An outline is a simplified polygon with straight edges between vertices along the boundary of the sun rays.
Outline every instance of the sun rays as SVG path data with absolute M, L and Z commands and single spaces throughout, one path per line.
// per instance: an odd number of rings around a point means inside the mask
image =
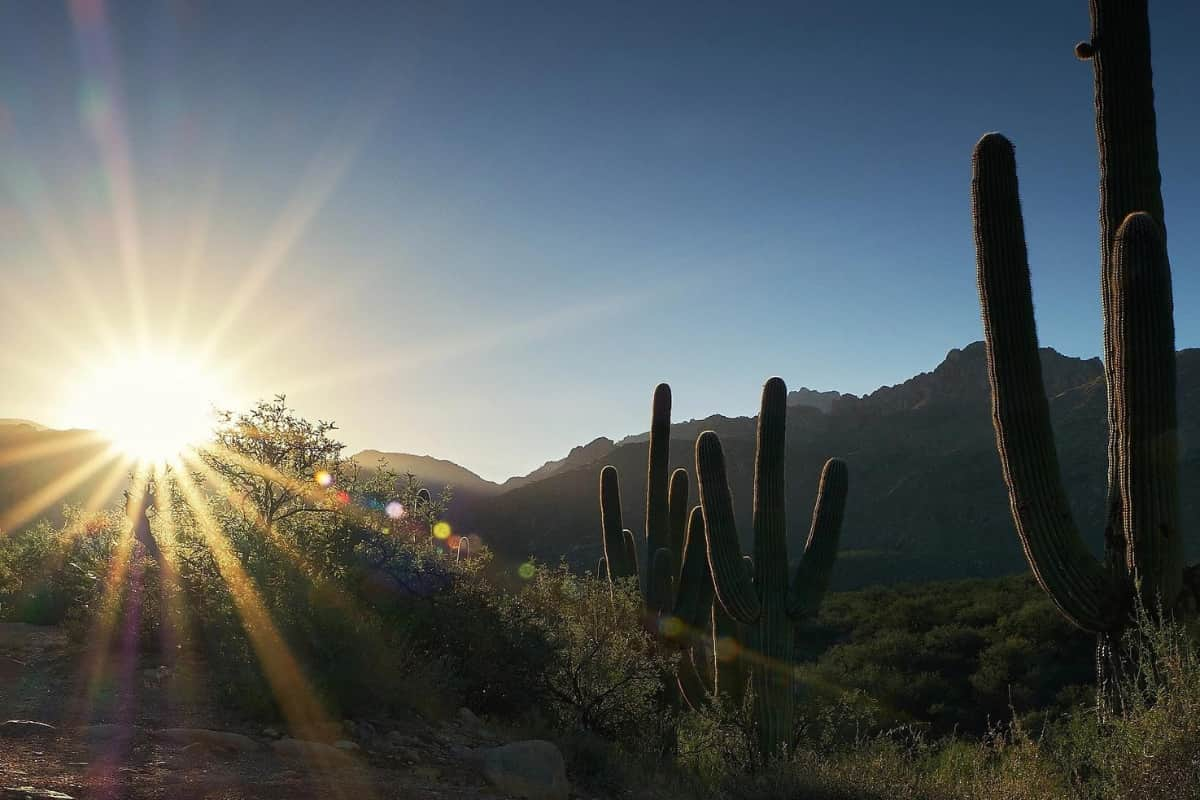
M 19 136 L 0 139 L 0 182 L 30 234 L 45 302 L 29 302 L 34 292 L 5 294 L 5 313 L 38 336 L 41 353 L 10 346 L 0 360 L 18 376 L 61 388 L 66 398 L 55 412 L 65 425 L 92 429 L 0 444 L 0 469 L 17 470 L 38 464 L 73 463 L 0 510 L 0 538 L 56 513 L 65 502 L 77 504 L 58 533 L 60 548 L 48 557 L 43 569 L 58 569 L 71 544 L 114 530 L 105 573 L 94 575 L 97 597 L 78 699 L 81 718 L 97 708 L 112 685 L 137 694 L 138 627 L 154 607 L 164 653 L 185 647 L 190 627 L 201 624 L 180 588 L 192 556 L 211 558 L 277 706 L 295 732 L 329 722 L 327 711 L 253 577 L 213 510 L 245 504 L 245 489 L 221 476 L 200 456 L 213 425 L 212 409 L 237 405 L 239 382 L 260 372 L 314 328 L 329 327 L 329 305 L 347 296 L 355 281 L 334 280 L 276 319 L 262 320 L 261 303 L 358 158 L 389 103 L 375 93 L 382 80 L 347 100 L 329 137 L 311 156 L 234 279 L 222 283 L 211 307 L 203 307 L 201 287 L 212 265 L 238 261 L 220 249 L 221 225 L 231 222 L 220 197 L 227 172 L 219 157 L 206 166 L 189 201 L 194 206 L 177 232 L 178 252 L 155 252 L 152 195 L 140 184 L 136 127 L 127 117 L 121 70 L 103 1 L 77 0 L 70 5 L 81 71 L 78 123 L 93 151 L 96 174 L 78 180 L 103 198 L 104 212 L 72 225 L 77 197 L 55 195 L 55 170 L 20 151 Z M 495 324 L 456 325 L 454 335 L 432 347 L 380 354 L 359 353 L 291 377 L 294 388 L 369 385 L 378 375 L 530 342 L 586 320 L 626 311 L 644 298 L 618 297 Z M 215 448 L 221 456 L 295 494 L 313 514 L 328 510 L 365 527 L 390 524 L 384 507 L 358 506 L 336 487 L 301 479 L 227 449 Z M 265 543 L 302 573 L 313 573 L 312 556 L 276 533 L 275 520 L 249 515 Z M 333 585 L 321 594 L 322 601 L 349 622 L 378 615 L 350 592 Z M 138 508 L 150 486 L 179 494 L 143 515 Z M 159 549 L 153 553 L 136 533 L 140 524 L 151 527 Z M 125 515 L 114 509 L 123 485 L 131 492 Z M 128 722 L 133 708 L 114 710 L 118 722 Z M 174 515 L 176 499 L 187 516 L 186 525 Z M 102 255 L 107 237 L 112 237 L 112 259 Z M 347 790 L 331 782 L 327 794 L 337 796 Z

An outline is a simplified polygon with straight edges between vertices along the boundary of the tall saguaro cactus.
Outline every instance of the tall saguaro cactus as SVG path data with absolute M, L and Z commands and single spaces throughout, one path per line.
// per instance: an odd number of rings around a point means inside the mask
M 600 476 L 600 496 L 604 551 L 611 580 L 638 575 L 647 609 L 655 614 L 668 613 L 672 610 L 683 558 L 684 530 L 687 518 L 689 486 L 686 470 L 677 469 L 673 474 L 669 472 L 669 456 L 671 393 L 670 386 L 663 382 L 656 387 L 653 398 L 647 474 L 647 487 L 645 513 L 646 555 L 639 563 L 639 544 L 636 535 L 623 527 L 618 471 L 614 466 L 604 466 Z
M 707 542 L 708 559 L 718 604 L 735 620 L 745 627 L 759 748 L 763 756 L 770 759 L 790 745 L 795 708 L 794 685 L 795 626 L 805 616 L 815 612 L 826 589 L 836 555 L 848 484 L 846 464 L 831 458 L 823 469 L 808 540 L 793 582 L 789 586 L 786 538 L 785 489 L 786 386 L 780 378 L 772 378 L 764 385 L 758 422 L 753 503 L 753 575 L 749 575 L 741 552 L 721 442 L 713 431 L 702 432 L 696 443 L 696 467 Z
M 1071 514 L 1060 474 L 1041 371 L 1013 146 L 1000 134 L 985 134 L 973 151 L 972 196 L 979 288 L 988 358 L 994 428 L 1015 525 L 1033 573 L 1060 611 L 1077 626 L 1099 634 L 1098 666 L 1102 685 L 1112 657 L 1110 639 L 1125 626 L 1135 599 L 1169 611 L 1195 606 L 1200 586 L 1195 569 L 1185 569 L 1179 518 L 1175 351 L 1171 284 L 1158 165 L 1146 0 L 1091 0 L 1092 37 L 1075 51 L 1093 63 L 1100 170 L 1101 286 L 1109 427 L 1105 562 L 1092 557 Z
M 685 468 L 669 472 L 671 389 L 666 383 L 657 385 L 653 397 L 647 475 L 645 555 L 640 558 L 640 538 L 624 527 L 618 473 L 614 466 L 605 466 L 600 473 L 600 499 L 604 555 L 597 568 L 605 570 L 610 581 L 637 576 L 641 588 L 648 619 L 666 639 L 683 649 L 677 678 L 679 696 L 694 708 L 700 706 L 715 686 L 716 677 L 697 653 L 712 643 L 713 588 L 705 548 L 703 520 L 699 507 L 689 509 L 689 480 Z

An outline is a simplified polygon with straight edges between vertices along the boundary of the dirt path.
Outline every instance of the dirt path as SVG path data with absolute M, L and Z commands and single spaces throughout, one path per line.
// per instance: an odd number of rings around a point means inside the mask
M 374 720 L 332 724 L 324 743 L 280 742 L 277 733 L 257 725 L 222 719 L 197 698 L 208 695 L 198 677 L 203 672 L 178 663 L 169 669 L 134 659 L 97 670 L 95 653 L 72 648 L 58 629 L 0 623 L 0 720 L 32 720 L 54 726 L 0 724 L 0 800 L 22 796 L 4 791 L 8 786 L 57 791 L 79 799 L 154 798 L 344 798 L 354 800 L 381 798 L 464 800 L 501 797 L 463 756 L 470 749 L 499 742 L 469 713 L 452 723 L 435 726 L 419 721 Z M 196 729 L 225 732 L 208 738 Z M 164 729 L 182 729 L 192 732 L 174 735 Z

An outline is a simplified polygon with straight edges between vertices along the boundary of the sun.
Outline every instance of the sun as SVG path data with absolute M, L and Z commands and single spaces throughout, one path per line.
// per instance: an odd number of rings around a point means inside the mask
M 214 423 L 213 408 L 224 400 L 224 387 L 213 371 L 192 360 L 164 353 L 143 353 L 119 357 L 88 370 L 70 390 L 70 410 L 67 415 L 75 426 L 89 428 L 110 440 L 114 448 L 134 460 L 145 463 L 167 463 L 210 436 Z

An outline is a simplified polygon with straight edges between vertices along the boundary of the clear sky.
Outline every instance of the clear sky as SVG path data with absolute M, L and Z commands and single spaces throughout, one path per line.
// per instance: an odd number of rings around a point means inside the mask
M 495 479 L 523 473 L 597 436 L 645 430 L 652 387 L 662 379 L 673 384 L 676 418 L 754 412 L 762 380 L 777 373 L 796 386 L 861 393 L 934 367 L 950 348 L 981 338 L 969 211 L 969 155 L 979 134 L 1001 129 L 1017 146 L 1042 342 L 1074 356 L 1099 353 L 1097 182 L 1090 66 L 1073 59 L 1071 46 L 1089 32 L 1085 0 L 966 0 L 752 3 L 481 2 L 60 4 L 11 0 L 0 5 L 0 333 L 5 344 L 0 413 L 60 425 L 89 425 L 76 374 L 141 347 L 199 357 L 228 372 L 218 401 L 236 405 L 283 391 L 304 414 L 338 421 L 348 446 L 436 454 Z M 1180 347 L 1200 345 L 1198 249 L 1200 209 L 1198 3 L 1158 0 L 1151 5 L 1159 132 Z

